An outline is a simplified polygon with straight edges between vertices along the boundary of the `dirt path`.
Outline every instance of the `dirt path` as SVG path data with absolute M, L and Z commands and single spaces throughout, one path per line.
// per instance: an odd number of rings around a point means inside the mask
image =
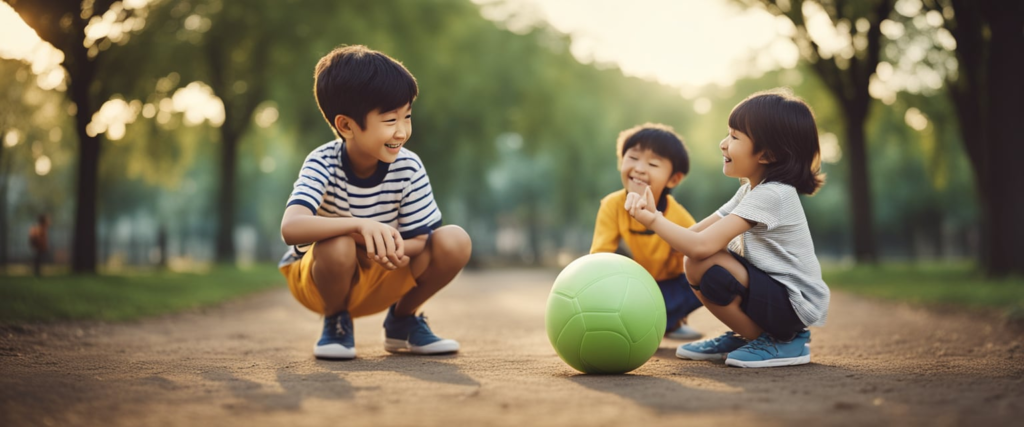
M 75 425 L 342 425 L 346 426 L 563 425 L 597 426 L 722 424 L 739 421 L 766 425 L 1010 425 L 1024 417 L 1024 336 L 999 324 L 960 314 L 946 315 L 834 293 L 828 326 L 813 330 L 811 366 L 753 370 L 726 367 L 723 363 L 685 361 L 674 358 L 676 342 L 666 341 L 652 360 L 628 376 L 580 376 L 557 358 L 547 341 L 543 324 L 545 300 L 555 272 L 494 271 L 465 273 L 426 307 L 434 330 L 463 344 L 459 355 L 424 357 L 390 355 L 381 348 L 381 315 L 356 320 L 358 359 L 346 362 L 316 361 L 310 351 L 321 327 L 318 318 L 293 301 L 286 290 L 277 290 L 200 312 L 119 325 L 65 325 L 0 329 L 0 426 Z M 690 322 L 703 331 L 717 334 L 725 329 L 703 309 Z

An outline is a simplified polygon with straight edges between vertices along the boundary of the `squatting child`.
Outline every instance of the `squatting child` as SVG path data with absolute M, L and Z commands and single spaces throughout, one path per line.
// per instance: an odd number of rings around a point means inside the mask
M 734 107 L 728 120 L 728 134 L 720 143 L 723 159 L 723 174 L 741 179 L 741 186 L 732 198 L 716 212 L 689 229 L 676 225 L 655 209 L 655 196 L 651 187 L 628 194 L 624 204 L 626 211 L 685 255 L 684 264 L 691 287 L 710 312 L 733 330 L 718 337 L 679 346 L 677 356 L 684 359 L 704 360 L 725 358 L 728 365 L 753 368 L 805 364 L 810 362 L 810 333 L 806 327 L 824 325 L 831 295 L 823 279 L 799 194 L 812 195 L 822 186 L 818 133 L 812 111 L 802 100 L 785 91 L 755 93 Z
M 684 228 L 695 224 L 694 217 L 669 194 L 673 188 L 681 183 L 689 171 L 689 159 L 683 139 L 666 125 L 648 123 L 620 132 L 616 145 L 620 176 L 624 188 L 608 195 L 601 200 L 596 222 L 590 253 L 615 252 L 623 242 L 629 254 L 655 278 L 664 297 L 667 314 L 666 337 L 691 341 L 703 335 L 687 325 L 687 316 L 702 305 L 690 289 L 683 273 L 683 254 L 673 249 L 666 241 L 632 217 L 622 209 L 628 192 L 640 193 L 648 186 L 656 203 L 654 207 L 668 220 Z
M 316 103 L 338 138 L 316 148 L 306 157 L 286 206 L 281 225 L 283 239 L 290 247 L 279 264 L 294 297 L 305 307 L 324 316 L 323 331 L 313 350 L 317 358 L 350 359 L 355 357 L 352 319 L 386 310 L 384 349 L 390 352 L 407 351 L 419 354 L 450 353 L 460 349 L 457 341 L 436 337 L 417 310 L 434 294 L 447 285 L 467 263 L 471 252 L 471 239 L 463 229 L 454 225 L 443 225 L 422 160 L 405 146 L 412 134 L 412 104 L 418 93 L 417 81 L 403 65 L 382 53 L 357 45 L 334 49 L 316 64 L 314 87 Z

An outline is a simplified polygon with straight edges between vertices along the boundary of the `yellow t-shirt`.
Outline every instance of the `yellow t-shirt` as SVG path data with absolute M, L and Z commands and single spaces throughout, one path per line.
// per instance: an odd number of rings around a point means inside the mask
M 620 239 L 624 241 L 632 253 L 633 259 L 642 266 L 658 281 L 677 278 L 683 271 L 683 254 L 675 250 L 663 239 L 646 228 L 631 216 L 624 208 L 627 192 L 623 189 L 610 194 L 601 200 L 590 253 L 607 252 L 615 252 L 618 247 Z M 669 194 L 663 216 L 670 221 L 686 228 L 693 226 L 696 222 L 690 213 Z

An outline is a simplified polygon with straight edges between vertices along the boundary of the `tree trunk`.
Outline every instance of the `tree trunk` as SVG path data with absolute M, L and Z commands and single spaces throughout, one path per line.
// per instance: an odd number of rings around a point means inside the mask
M 235 263 L 235 250 L 233 237 L 235 210 L 235 178 L 237 159 L 237 145 L 239 136 L 232 128 L 230 121 L 226 120 L 221 127 L 221 152 L 220 185 L 216 203 L 218 211 L 218 226 L 216 242 L 216 262 L 221 263 Z M 229 108 L 225 101 L 225 110 Z M 230 117 L 227 110 L 225 117 Z
M 97 188 L 100 153 L 100 142 L 98 137 L 88 135 L 86 128 L 96 110 L 90 91 L 94 79 L 95 65 L 88 57 L 86 49 L 80 45 L 71 49 L 72 62 L 67 65 L 71 79 L 69 86 L 69 94 L 77 109 L 75 116 L 75 127 L 79 140 L 79 158 L 77 182 L 75 225 L 73 238 L 72 257 L 72 271 L 76 273 L 95 273 L 97 264 L 96 249 Z
M 1020 159 L 1024 158 L 1024 143 L 1020 136 L 1019 122 L 1024 116 L 1024 106 L 1020 103 L 1024 95 L 1024 55 L 1024 8 L 1016 1 L 994 1 L 988 15 L 991 33 L 987 72 L 989 94 L 988 99 L 988 126 L 991 137 L 990 161 L 993 180 L 990 184 L 988 217 L 990 234 L 988 254 L 985 264 L 986 271 L 993 275 L 1000 276 L 1012 273 L 1024 273 L 1024 264 L 1013 255 L 1021 253 L 1018 246 L 1024 239 L 1024 198 L 1020 197 L 1020 192 L 1024 185 L 1024 168 L 1019 166 Z
M 956 19 L 947 22 L 947 27 L 956 39 L 958 67 L 956 80 L 948 82 L 947 88 L 956 110 L 962 139 L 974 172 L 981 206 L 980 223 L 980 265 L 989 276 L 1003 276 L 1011 273 L 1024 274 L 1024 264 L 1015 261 L 1013 254 L 1018 251 L 1015 245 L 1024 239 L 1024 200 L 1016 195 L 1024 185 L 1024 169 L 1016 164 L 1024 155 L 1024 145 L 1020 141 L 1017 125 L 1024 113 L 1020 100 L 1024 95 L 1024 84 L 1019 77 L 1024 74 L 1024 58 L 1020 54 L 1024 49 L 1024 6 L 1016 0 L 998 0 L 980 1 L 952 0 Z
M 864 130 L 865 114 L 846 110 L 846 145 L 850 168 L 849 173 L 849 185 L 853 225 L 854 254 L 858 263 L 873 263 L 877 261 L 877 250 L 874 233 L 872 200 L 870 194 L 870 176 L 868 170 Z

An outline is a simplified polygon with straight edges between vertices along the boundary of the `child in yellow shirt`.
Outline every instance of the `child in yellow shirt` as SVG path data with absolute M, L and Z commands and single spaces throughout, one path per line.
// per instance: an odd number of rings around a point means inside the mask
M 697 223 L 690 213 L 669 194 L 673 188 L 682 182 L 689 170 L 689 157 L 681 137 L 670 126 L 648 123 L 624 131 L 619 135 L 616 146 L 620 173 L 624 188 L 608 195 L 601 200 L 590 253 L 617 252 L 622 241 L 634 260 L 646 269 L 657 281 L 665 300 L 667 314 L 666 337 L 683 340 L 695 340 L 703 335 L 686 325 L 687 316 L 702 305 L 688 285 L 683 268 L 683 254 L 675 250 L 663 239 L 630 216 L 623 208 L 628 192 L 643 192 L 648 185 L 657 201 L 657 209 L 669 220 L 683 227 L 689 227 Z

